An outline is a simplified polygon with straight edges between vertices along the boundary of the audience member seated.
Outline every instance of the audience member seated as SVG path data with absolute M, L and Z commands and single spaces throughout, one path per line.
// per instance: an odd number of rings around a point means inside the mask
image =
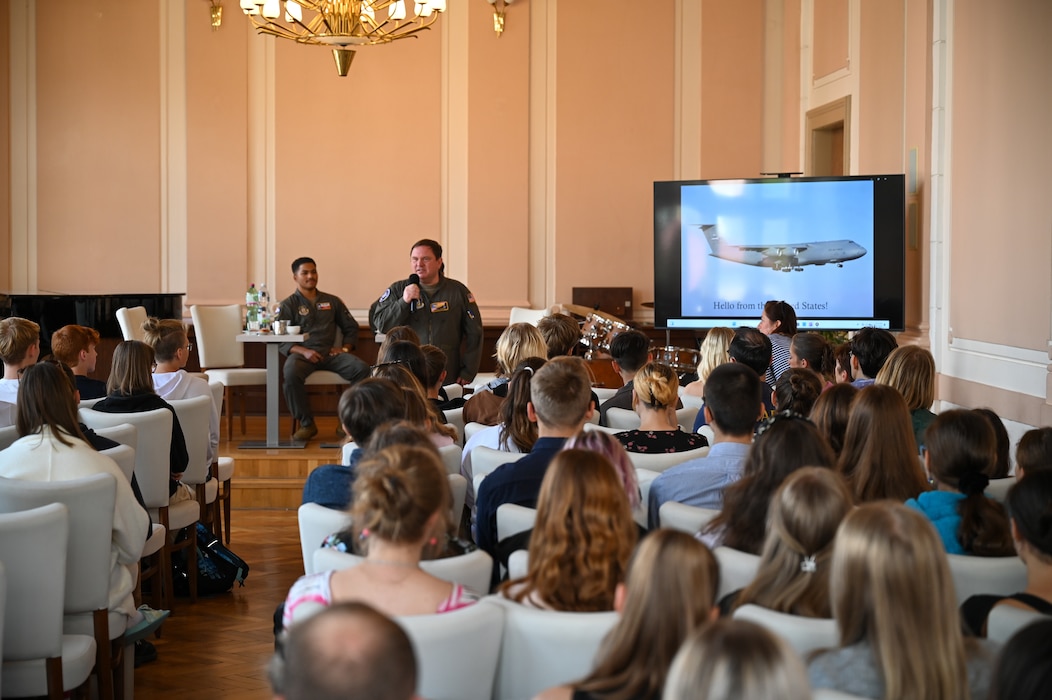
M 530 357 L 547 357 L 548 349 L 543 337 L 536 327 L 528 323 L 516 323 L 507 327 L 498 338 L 496 345 L 497 378 L 482 387 L 477 388 L 464 405 L 463 416 L 465 423 L 473 422 L 496 426 L 500 419 L 500 408 L 506 398 L 511 374 L 520 362 Z
M 699 378 L 683 387 L 683 394 L 700 398 L 704 396 L 704 384 L 712 370 L 718 365 L 729 362 L 729 346 L 734 336 L 734 331 L 726 327 L 716 327 L 708 330 L 700 346 L 699 353 L 700 357 L 696 372 Z
M 925 469 L 935 488 L 920 494 L 916 499 L 907 500 L 906 504 L 922 513 L 932 522 L 948 553 L 995 557 L 1014 555 L 1014 551 L 1009 524 L 1002 506 L 983 494 L 990 480 L 986 474 L 995 458 L 995 440 L 993 432 L 985 418 L 973 411 L 951 410 L 938 415 L 926 432 L 927 447 L 924 456 Z
M 1042 427 L 1027 431 L 1019 441 L 1016 451 L 1016 478 L 1021 479 L 1027 474 L 1046 469 L 1052 468 L 1052 427 Z
M 708 525 L 702 533 L 702 540 L 712 548 L 723 545 L 752 554 L 759 554 L 763 545 L 768 519 L 768 510 L 772 497 L 787 477 L 798 469 L 809 466 L 832 468 L 834 460 L 831 450 L 814 425 L 808 420 L 793 414 L 781 413 L 769 417 L 762 426 L 744 462 L 741 478 L 728 486 L 723 494 L 721 511 Z
M 537 501 L 537 520 L 530 542 L 527 574 L 522 578 L 507 582 L 502 588 L 502 594 L 513 601 L 540 608 L 568 612 L 596 612 L 614 610 L 615 589 L 623 582 L 629 558 L 636 544 L 637 531 L 620 476 L 605 457 L 594 452 L 573 449 L 560 452 L 552 461 L 543 481 Z
M 39 356 L 39 325 L 31 321 L 16 316 L 0 320 L 0 358 L 3 362 L 4 368 L 3 376 L 0 380 L 0 427 L 14 425 L 16 420 L 16 408 L 19 380 L 22 370 L 36 363 Z
M 849 358 L 851 374 L 854 378 L 853 383 L 857 388 L 863 388 L 873 384 L 877 375 L 890 354 L 897 346 L 897 342 L 894 336 L 886 330 L 873 328 L 864 328 L 857 332 L 850 342 L 850 353 Z
M 668 365 L 649 361 L 639 369 L 633 381 L 634 389 L 632 399 L 633 408 L 640 417 L 640 428 L 617 433 L 617 437 L 628 451 L 640 453 L 671 453 L 687 451 L 707 446 L 709 441 L 703 436 L 693 433 L 684 433 L 677 423 L 675 404 L 678 398 L 679 386 L 678 376 Z
M 537 323 L 537 327 L 543 338 L 548 349 L 547 360 L 556 357 L 574 355 L 580 344 L 582 333 L 578 322 L 570 316 L 560 313 L 555 313 L 544 317 Z
M 838 459 L 843 447 L 852 403 L 858 391 L 851 383 L 839 383 L 827 388 L 816 401 L 811 411 L 810 418 L 828 442 Z
M 961 607 L 962 617 L 969 631 L 976 636 L 985 636 L 987 618 L 993 607 L 1001 605 L 1040 612 L 1052 616 L 1052 470 L 1042 470 L 1026 474 L 1008 493 L 1007 503 L 1011 518 L 1011 531 L 1015 548 L 1027 569 L 1027 585 L 1024 591 L 1010 596 L 978 595 L 968 598 Z
M 100 339 L 99 333 L 93 328 L 77 325 L 67 325 L 54 332 L 51 338 L 51 347 L 53 356 L 71 368 L 76 379 L 76 386 L 82 399 L 92 399 L 101 398 L 106 395 L 106 382 L 86 376 L 96 371 L 97 355 L 96 348 Z
M 919 460 L 908 409 L 900 393 L 888 386 L 874 385 L 860 390 L 852 403 L 851 411 L 837 468 L 846 479 L 857 503 L 886 499 L 903 502 L 930 489 Z
M 406 411 L 404 418 L 428 432 L 437 448 L 454 444 L 458 436 L 457 430 L 454 426 L 448 425 L 433 403 L 427 400 L 425 390 L 414 374 L 406 365 L 400 362 L 377 365 L 372 372 L 372 377 L 389 379 L 403 390 Z
M 1042 620 L 1028 625 L 1014 634 L 1003 647 L 991 681 L 989 700 L 1045 700 L 1052 685 L 1052 664 L 1048 663 L 1052 655 L 1052 620 Z
M 809 369 L 801 368 L 791 368 L 782 374 L 776 384 L 771 400 L 776 412 L 791 412 L 804 417 L 809 417 L 816 401 L 823 392 L 823 384 L 819 375 Z
M 405 631 L 396 623 L 366 604 L 350 602 L 333 605 L 291 630 L 268 667 L 268 674 L 276 700 L 414 700 L 417 681 L 417 666 L 413 646 Z
M 189 342 L 185 327 L 180 320 L 168 319 L 159 319 L 151 317 L 143 324 L 146 344 L 154 349 L 155 366 L 153 372 L 153 384 L 157 394 L 166 401 L 187 399 L 205 396 L 211 399 L 212 393 L 207 380 L 188 374 L 184 369 L 189 359 L 192 346 Z M 213 401 L 210 412 L 208 460 L 211 464 L 218 459 L 219 426 L 218 414 Z
M 434 451 L 413 447 L 391 446 L 365 459 L 358 466 L 358 474 L 353 485 L 353 500 L 350 513 L 356 537 L 364 550 L 364 560 L 356 566 L 342 570 L 320 572 L 302 577 L 290 588 L 283 614 L 284 627 L 288 628 L 334 602 L 355 601 L 368 603 L 387 615 L 416 615 L 449 612 L 475 603 L 477 595 L 461 586 L 434 577 L 418 568 L 424 549 L 437 549 L 449 530 L 448 514 L 450 494 L 445 471 Z
M 910 412 L 914 434 L 918 447 L 923 449 L 925 432 L 936 416 L 930 409 L 934 401 L 936 371 L 933 357 L 927 349 L 916 345 L 907 345 L 895 349 L 888 357 L 884 365 L 876 376 L 875 383 L 890 386 L 898 391 L 903 397 Z
M 745 589 L 728 594 L 720 603 L 721 614 L 728 615 L 741 605 L 754 604 L 782 613 L 815 618 L 832 618 L 832 611 L 829 590 L 830 565 L 834 539 L 840 523 L 853 506 L 851 495 L 841 477 L 830 469 L 821 467 L 804 467 L 790 474 L 775 494 L 769 507 L 767 532 L 756 577 Z
M 607 411 L 613 407 L 632 410 L 633 406 L 634 377 L 641 367 L 651 359 L 650 342 L 646 335 L 636 329 L 629 329 L 617 334 L 610 343 L 611 364 L 615 372 L 621 377 L 623 384 L 612 396 L 600 405 L 600 425 L 607 426 Z
M 109 610 L 127 616 L 131 627 L 144 622 L 143 613 L 137 610 L 132 595 L 138 573 L 138 564 L 150 527 L 149 516 L 133 493 L 130 483 L 118 465 L 109 457 L 98 453 L 86 442 L 78 424 L 75 388 L 57 364 L 44 362 L 27 368 L 22 375 L 18 405 L 17 428 L 20 438 L 0 453 L 0 476 L 21 481 L 56 482 L 78 479 L 101 473 L 111 474 L 116 480 L 116 500 L 112 520 L 109 598 Z M 158 611 L 149 611 L 153 619 Z
M 826 389 L 834 383 L 835 360 L 832 347 L 824 336 L 816 332 L 804 332 L 793 335 L 789 348 L 789 368 L 808 368 L 820 376 Z
M 771 399 L 774 387 L 762 380 L 769 366 L 770 366 L 772 347 L 770 338 L 755 328 L 742 327 L 736 330 L 729 347 L 730 362 L 743 365 L 753 370 L 761 380 L 762 389 L 761 393 L 762 411 L 758 420 L 766 418 L 774 409 Z M 701 427 L 708 424 L 706 411 L 701 410 L 697 415 L 693 432 L 698 433 Z
M 838 384 L 843 383 L 854 384 L 854 379 L 851 364 L 851 342 L 849 341 L 836 346 L 833 350 L 834 354 L 834 382 Z
M 541 484 L 550 461 L 561 450 L 566 439 L 577 435 L 592 414 L 590 391 L 590 378 L 584 361 L 578 358 L 562 357 L 550 361 L 535 372 L 530 388 L 531 399 L 527 404 L 527 416 L 531 422 L 536 422 L 538 427 L 538 439 L 528 455 L 499 467 L 483 480 L 477 495 L 476 541 L 482 549 L 493 555 L 497 544 L 496 529 L 496 511 L 501 504 L 512 503 L 528 507 L 536 507 Z
M 718 587 L 719 571 L 715 558 L 706 547 L 685 533 L 663 528 L 642 541 L 630 561 L 626 582 L 617 586 L 613 608 L 620 614 L 620 620 L 603 641 L 595 667 L 587 677 L 570 685 L 555 687 L 540 694 L 536 700 L 602 700 L 606 698 L 660 698 L 666 674 L 680 646 L 687 637 L 710 622 L 713 616 L 713 601 Z
M 954 583 L 936 531 L 921 514 L 901 504 L 886 502 L 862 505 L 846 515 L 834 542 L 831 582 L 834 615 L 840 634 L 840 648 L 817 653 L 809 662 L 810 678 L 814 688 L 830 688 L 864 698 L 986 698 L 996 647 L 964 638 L 955 604 Z
M 1006 429 L 998 414 L 989 408 L 978 408 L 973 410 L 986 419 L 994 431 L 996 446 L 995 451 L 996 457 L 986 473 L 992 479 L 999 479 L 1008 477 L 1011 470 L 1010 451 L 1010 439 Z
M 465 402 L 464 397 L 457 397 L 450 400 L 443 387 L 447 376 L 446 367 L 447 357 L 444 351 L 436 346 L 428 344 L 419 346 L 424 356 L 426 372 L 426 380 L 425 387 L 428 399 L 445 419 L 443 411 L 462 408 Z
M 785 301 L 770 300 L 765 303 L 758 327 L 759 330 L 770 338 L 772 345 L 772 356 L 771 361 L 764 374 L 764 379 L 767 384 L 774 385 L 780 377 L 789 368 L 791 341 L 797 330 L 797 320 L 794 308 Z
M 152 376 L 154 361 L 154 351 L 150 346 L 140 341 L 128 340 L 121 343 L 115 348 L 107 385 L 108 395 L 94 404 L 93 410 L 110 413 L 139 413 L 165 408 L 172 412 L 172 427 L 169 457 L 170 480 L 169 485 L 170 504 L 195 498 L 193 492 L 180 481 L 189 461 L 184 434 L 174 409 L 155 392 Z
M 396 326 L 392 328 L 384 334 L 384 339 L 381 343 L 378 349 L 377 357 L 383 357 L 392 343 L 400 341 L 408 341 L 419 346 L 421 345 L 421 340 L 418 333 L 412 327 L 404 326 Z
M 377 356 L 377 366 L 389 364 L 398 364 L 409 370 L 423 388 L 426 396 L 428 383 L 427 361 L 420 344 L 407 340 L 400 340 L 391 342 L 385 341 L 386 348 L 383 354 Z
M 761 382 L 757 373 L 745 365 L 731 362 L 714 369 L 708 378 L 705 391 L 705 403 L 702 410 L 713 431 L 713 442 L 707 456 L 687 461 L 665 471 L 653 481 L 649 492 L 648 513 L 648 526 L 653 529 L 659 526 L 658 514 L 661 505 L 668 500 L 706 508 L 719 509 L 723 506 L 724 490 L 739 479 L 751 444 L 754 427 L 763 407 L 761 396 Z
M 805 669 L 799 657 L 783 639 L 762 627 L 747 620 L 722 619 L 702 628 L 687 639 L 673 662 L 662 698 L 666 700 L 737 700 L 747 698 L 751 700 L 809 700 L 812 696 Z
M 308 475 L 303 490 L 303 503 L 315 503 L 331 509 L 346 509 L 350 503 L 351 487 L 355 480 L 357 466 L 364 454 L 363 449 L 369 441 L 377 427 L 388 421 L 403 420 L 406 410 L 405 395 L 399 387 L 389 380 L 378 378 L 367 378 L 345 390 L 341 396 L 337 410 L 343 430 L 356 445 L 346 465 L 331 464 L 319 466 Z

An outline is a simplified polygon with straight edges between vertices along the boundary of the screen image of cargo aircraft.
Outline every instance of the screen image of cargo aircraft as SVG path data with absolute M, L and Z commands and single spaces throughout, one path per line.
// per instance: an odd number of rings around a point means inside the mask
M 769 267 L 777 271 L 803 271 L 804 266 L 811 265 L 820 266 L 833 263 L 842 268 L 844 262 L 860 258 L 867 254 L 867 249 L 851 240 L 843 240 L 781 244 L 736 245 L 723 242 L 716 229 L 716 225 L 704 224 L 699 226 L 704 234 L 711 250 L 711 256 L 726 260 L 759 267 Z

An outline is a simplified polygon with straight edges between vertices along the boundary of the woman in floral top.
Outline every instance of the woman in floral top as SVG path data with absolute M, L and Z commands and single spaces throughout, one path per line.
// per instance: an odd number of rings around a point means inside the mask
M 678 397 L 679 384 L 677 374 L 667 365 L 648 361 L 639 371 L 633 381 L 633 407 L 640 417 L 640 428 L 617 433 L 617 437 L 628 452 L 643 453 L 672 453 L 692 450 L 707 446 L 709 441 L 703 436 L 682 431 L 677 423 L 675 408 Z

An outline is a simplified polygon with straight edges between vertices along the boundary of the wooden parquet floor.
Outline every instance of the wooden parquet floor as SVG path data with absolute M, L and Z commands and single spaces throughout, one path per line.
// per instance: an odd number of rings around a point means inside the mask
M 276 606 L 283 600 L 290 586 L 303 573 L 296 510 L 237 510 L 232 511 L 231 548 L 249 564 L 250 572 L 244 587 L 210 598 L 200 598 L 195 605 L 186 598 L 176 598 L 171 616 L 166 622 L 160 639 L 151 639 L 157 648 L 158 660 L 135 670 L 135 691 L 136 698 L 256 700 L 272 697 L 264 669 L 273 651 L 272 617 Z

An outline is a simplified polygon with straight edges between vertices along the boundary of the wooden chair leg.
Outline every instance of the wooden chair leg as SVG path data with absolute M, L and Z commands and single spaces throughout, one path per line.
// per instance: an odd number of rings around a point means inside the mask
M 231 387 L 225 385 L 224 390 L 224 405 L 226 417 L 227 429 L 227 436 L 228 440 L 232 440 L 233 413 L 232 398 L 233 392 Z
M 238 391 L 240 398 L 240 411 L 241 435 L 245 435 L 247 430 L 246 423 L 246 398 L 247 392 L 245 387 L 240 387 Z
M 231 480 L 229 479 L 222 483 L 224 496 L 223 503 L 223 514 L 225 541 L 228 546 L 230 544 L 231 530 L 230 532 L 231 514 Z
M 109 611 L 105 609 L 93 610 L 93 627 L 95 631 L 96 653 L 95 673 L 97 677 L 98 693 L 100 700 L 111 700 L 115 699 L 113 677 L 113 660 L 111 644 L 109 637 Z
M 62 700 L 64 693 L 63 683 L 62 660 L 61 656 L 46 659 L 46 668 L 47 688 L 49 700 Z

